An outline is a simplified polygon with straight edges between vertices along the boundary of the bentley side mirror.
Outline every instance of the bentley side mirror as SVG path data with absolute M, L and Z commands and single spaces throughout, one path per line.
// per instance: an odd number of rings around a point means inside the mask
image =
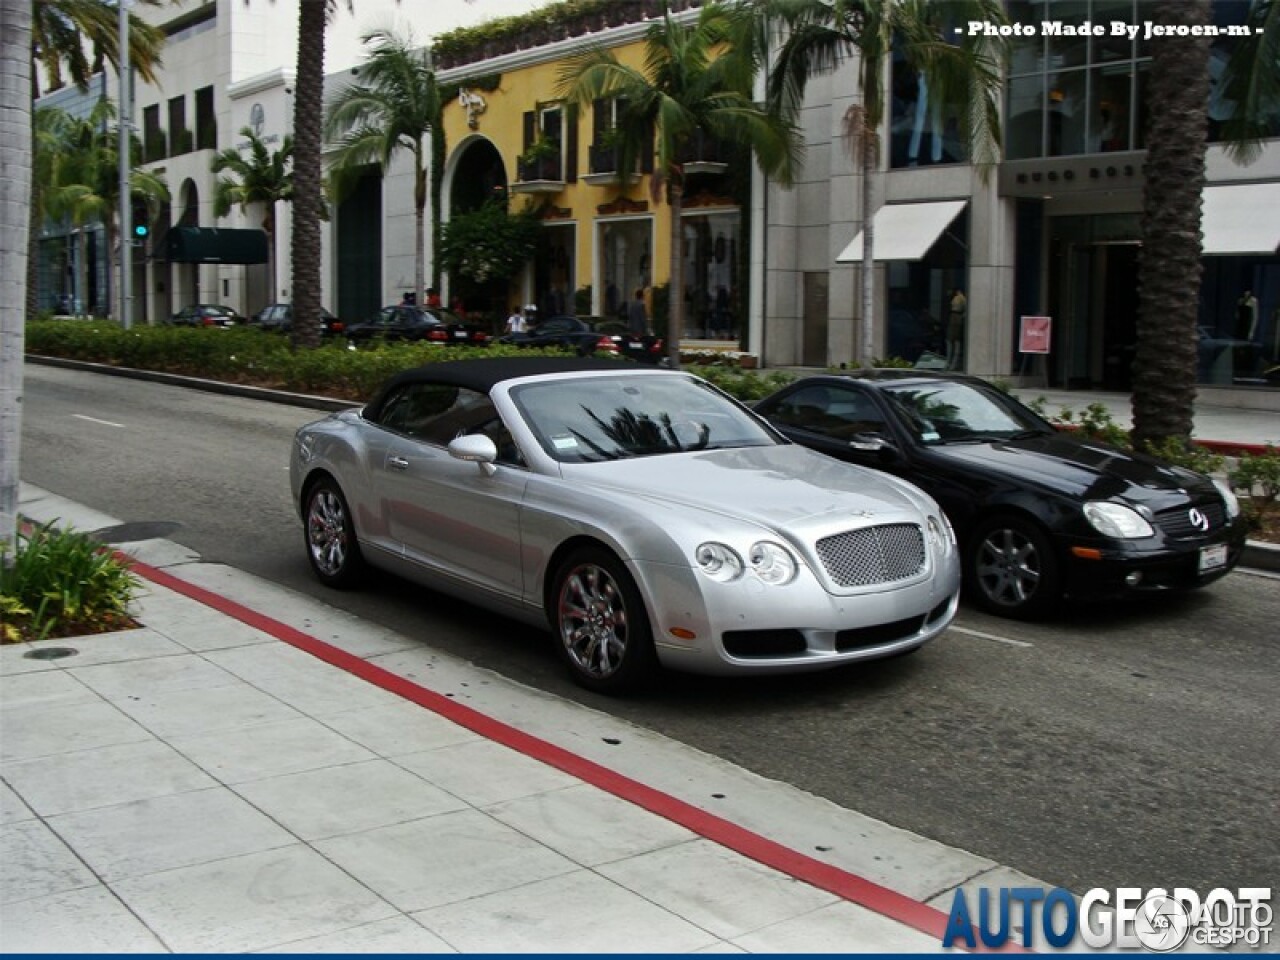
M 450 455 L 456 459 L 477 463 L 486 476 L 492 476 L 496 471 L 497 448 L 493 440 L 485 434 L 472 434 L 458 437 L 451 441 L 447 448 Z

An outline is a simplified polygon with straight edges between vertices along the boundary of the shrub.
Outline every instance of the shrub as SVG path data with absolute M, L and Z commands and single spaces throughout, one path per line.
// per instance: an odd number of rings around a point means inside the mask
M 1175 438 L 1166 438 L 1162 443 L 1148 442 L 1144 448 L 1145 452 L 1167 462 L 1204 474 L 1210 474 L 1220 471 L 1224 465 L 1224 457 L 1206 448 L 1193 444 L 1185 444 Z
M 714 384 L 725 392 L 747 404 L 763 398 L 780 389 L 795 379 L 794 375 L 783 371 L 760 372 L 746 371 L 731 366 L 711 365 L 695 367 L 690 371 Z
M 126 611 L 140 583 L 125 562 L 86 535 L 47 524 L 28 534 L 19 533 L 12 561 L 0 549 L 0 612 L 3 616 L 0 642 L 19 642 L 125 628 L 133 624 Z
M 1262 528 L 1280 508 L 1280 449 L 1269 445 L 1263 454 L 1244 454 L 1239 458 L 1235 469 L 1230 473 L 1229 478 L 1232 488 L 1241 497 L 1242 507 L 1251 525 L 1256 528 Z

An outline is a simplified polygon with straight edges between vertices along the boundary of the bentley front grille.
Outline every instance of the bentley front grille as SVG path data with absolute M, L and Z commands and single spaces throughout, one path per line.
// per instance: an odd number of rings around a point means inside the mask
M 926 560 L 924 538 L 920 527 L 913 524 L 891 524 L 852 530 L 821 539 L 817 543 L 817 552 L 829 576 L 841 587 L 860 587 L 903 580 L 915 576 L 923 570 Z

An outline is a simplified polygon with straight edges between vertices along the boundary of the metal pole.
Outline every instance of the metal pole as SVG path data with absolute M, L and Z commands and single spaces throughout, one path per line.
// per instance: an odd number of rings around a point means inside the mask
M 130 189 L 131 101 L 129 86 L 130 72 L 128 3 L 124 0 L 118 0 L 119 36 L 118 158 L 119 176 L 119 222 L 118 241 L 120 253 L 120 319 L 125 330 L 132 327 L 132 251 L 133 231 Z

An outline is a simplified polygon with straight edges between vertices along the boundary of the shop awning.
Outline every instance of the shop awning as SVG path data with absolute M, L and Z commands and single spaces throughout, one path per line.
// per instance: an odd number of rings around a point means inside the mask
M 874 214 L 874 257 L 876 261 L 909 260 L 921 260 L 944 231 L 965 207 L 966 201 L 962 200 L 886 204 Z M 835 260 L 840 263 L 861 262 L 863 255 L 863 232 L 859 232 Z
M 167 248 L 168 260 L 173 262 L 196 263 L 258 264 L 268 262 L 268 247 L 265 231 L 253 229 L 231 229 L 188 227 L 174 227 L 168 232 Z
M 1202 216 L 1203 250 L 1204 255 L 1274 255 L 1280 245 L 1280 217 L 1275 215 L 1280 209 L 1280 183 L 1208 186 L 1203 191 Z

